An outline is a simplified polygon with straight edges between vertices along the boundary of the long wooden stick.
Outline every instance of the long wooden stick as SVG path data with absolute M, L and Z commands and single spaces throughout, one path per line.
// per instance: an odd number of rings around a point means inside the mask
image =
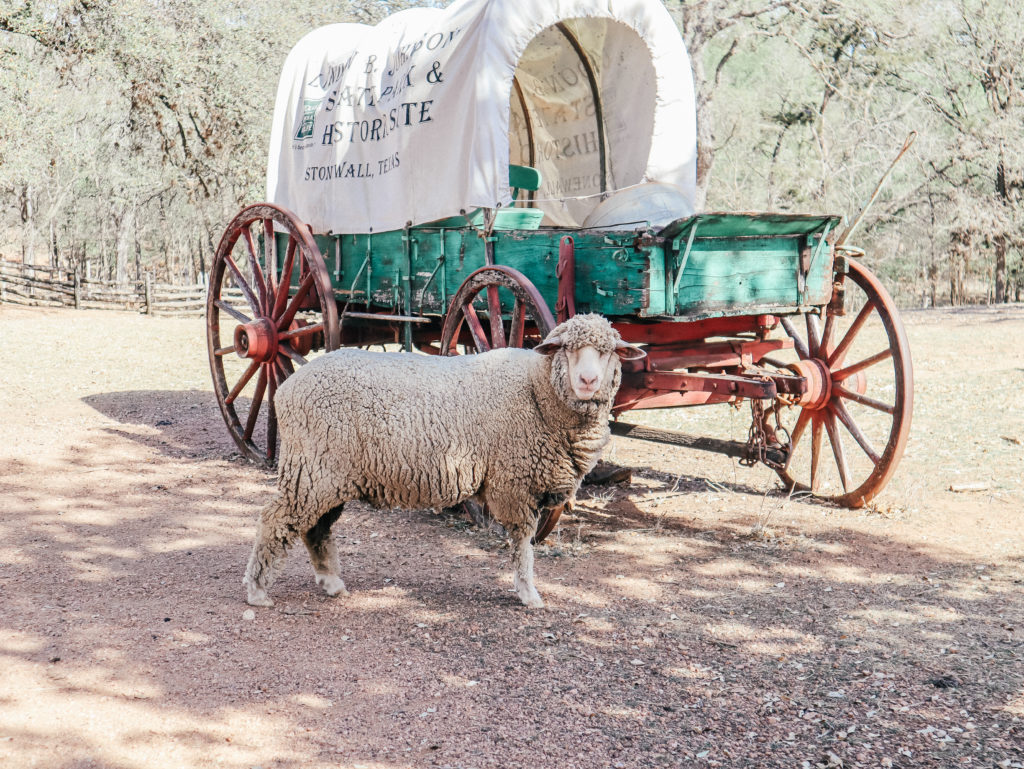
M 844 244 L 847 239 L 859 225 L 867 211 L 874 202 L 891 173 L 896 164 L 915 141 L 917 137 L 917 131 L 912 131 L 908 136 L 902 148 L 887 170 L 883 175 L 879 181 L 870 197 L 854 220 L 840 236 L 836 242 L 836 247 Z

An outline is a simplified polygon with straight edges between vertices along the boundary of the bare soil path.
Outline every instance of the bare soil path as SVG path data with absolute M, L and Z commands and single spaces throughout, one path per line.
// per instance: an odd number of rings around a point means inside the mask
M 906 314 L 918 381 L 911 445 L 895 480 L 870 510 L 850 511 L 781 496 L 769 470 L 744 468 L 725 458 L 615 438 L 610 459 L 635 468 L 630 486 L 585 488 L 578 508 L 539 555 L 536 575 L 548 609 L 528 612 L 511 593 L 506 549 L 498 538 L 449 516 L 351 506 L 336 526 L 350 598 L 331 600 L 316 591 L 304 550 L 296 550 L 275 590 L 276 606 L 247 618 L 241 579 L 258 509 L 270 492 L 273 476 L 238 459 L 212 396 L 202 320 L 156 319 L 121 313 L 0 308 L 0 767 L 167 769 L 174 767 L 286 768 L 511 767 L 1021 767 L 1024 763 L 1024 356 L 1024 307 Z M 719 424 L 743 432 L 744 415 L 698 409 L 668 416 L 692 433 Z

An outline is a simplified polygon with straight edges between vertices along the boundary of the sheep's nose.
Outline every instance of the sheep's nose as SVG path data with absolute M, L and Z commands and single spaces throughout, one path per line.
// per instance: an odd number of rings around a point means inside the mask
M 598 379 L 597 375 L 588 376 L 580 373 L 580 380 L 583 385 L 589 388 L 596 387 Z

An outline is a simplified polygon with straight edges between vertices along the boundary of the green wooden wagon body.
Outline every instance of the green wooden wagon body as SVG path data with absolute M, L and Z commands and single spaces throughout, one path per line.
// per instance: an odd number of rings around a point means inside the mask
M 517 269 L 531 280 L 550 307 L 554 307 L 558 290 L 557 268 L 561 238 L 572 236 L 575 249 L 575 301 L 577 312 L 596 312 L 610 317 L 686 321 L 725 316 L 800 313 L 827 304 L 832 294 L 832 252 L 828 239 L 838 221 L 837 217 L 770 214 L 703 214 L 682 219 L 658 232 L 646 227 L 628 230 L 588 230 L 553 228 L 492 231 L 494 263 Z M 487 264 L 486 234 L 478 228 L 421 226 L 375 234 L 316 235 L 316 242 L 326 261 L 334 292 L 343 301 L 396 315 L 444 316 L 452 298 L 468 275 Z M 279 236 L 278 263 L 283 263 L 287 238 Z M 503 312 L 511 313 L 511 297 L 503 296 Z

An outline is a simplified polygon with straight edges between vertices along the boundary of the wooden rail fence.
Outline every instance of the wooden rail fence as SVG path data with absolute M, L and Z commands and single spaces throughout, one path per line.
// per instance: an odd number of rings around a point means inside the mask
M 142 281 L 125 284 L 85 278 L 72 271 L 29 265 L 0 259 L 0 303 L 48 307 L 73 307 L 77 309 L 118 309 L 163 316 L 199 317 L 205 314 L 206 286 L 181 286 L 153 283 L 149 275 Z

